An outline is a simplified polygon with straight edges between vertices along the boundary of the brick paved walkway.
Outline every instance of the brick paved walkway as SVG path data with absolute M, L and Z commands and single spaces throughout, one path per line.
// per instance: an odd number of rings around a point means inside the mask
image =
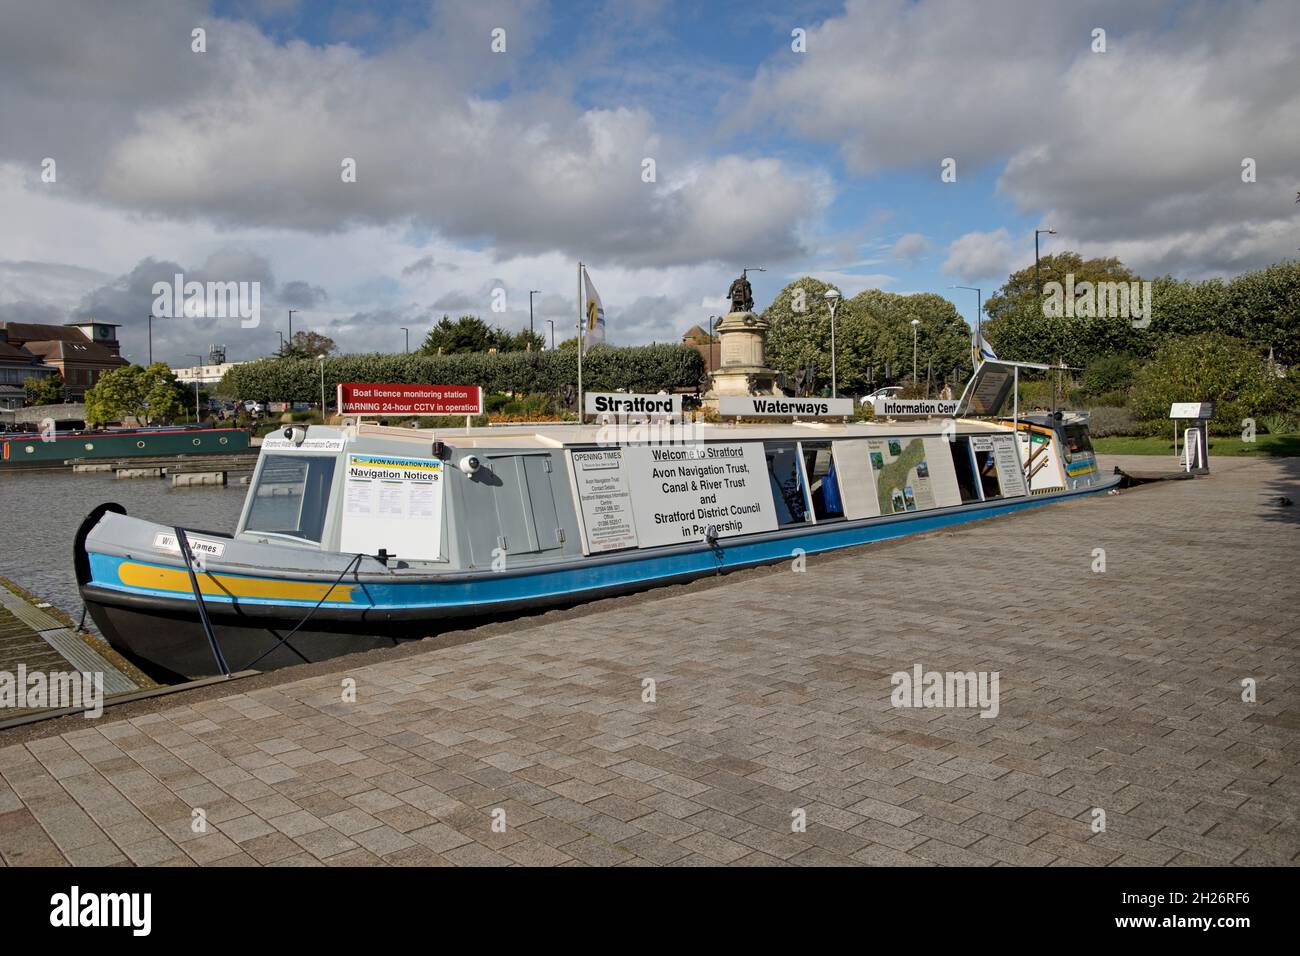
M 1300 853 L 1296 594 L 1300 507 L 1278 508 L 1266 497 L 1283 491 L 1300 503 L 1297 463 L 1240 461 L 1204 481 L 1170 483 L 808 562 L 808 569 L 746 572 L 717 583 L 605 603 L 572 620 L 529 622 L 509 635 L 315 676 L 216 700 L 170 699 L 157 714 L 114 720 L 0 749 L 0 859 L 15 864 L 761 864 L 1292 864 Z M 1001 714 L 982 720 L 975 710 L 895 709 L 888 675 L 920 663 L 928 670 L 998 670 Z M 1241 702 L 1242 679 L 1257 681 L 1258 703 Z M 356 680 L 357 703 L 341 701 L 343 678 Z M 1094 548 L 1106 549 L 1106 573 L 1091 572 Z M 192 832 L 193 808 L 206 812 L 208 833 Z M 656 703 L 641 702 L 644 678 L 656 681 Z M 1093 833 L 1094 808 L 1106 811 L 1106 831 Z M 791 832 L 796 810 L 806 813 L 806 833 Z M 505 832 L 492 830 L 496 809 L 504 810 Z

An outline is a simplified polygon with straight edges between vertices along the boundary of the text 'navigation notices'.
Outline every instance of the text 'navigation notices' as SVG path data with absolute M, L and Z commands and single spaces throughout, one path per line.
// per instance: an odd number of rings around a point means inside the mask
M 588 554 L 636 547 L 638 542 L 622 449 L 609 449 L 594 451 L 571 451 L 571 470 L 576 483 Z
M 687 446 L 626 446 L 623 451 L 640 547 L 651 547 L 703 540 L 711 528 L 718 538 L 776 530 L 777 523 L 763 449 L 760 442 Z
M 343 552 L 375 554 L 382 548 L 390 554 L 409 560 L 435 560 L 440 557 L 443 507 L 443 462 L 439 460 L 369 455 L 348 455 L 347 462 L 340 547 Z

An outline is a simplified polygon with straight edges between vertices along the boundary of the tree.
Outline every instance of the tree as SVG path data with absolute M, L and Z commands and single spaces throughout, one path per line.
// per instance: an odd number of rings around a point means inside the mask
M 1136 416 L 1153 424 L 1166 423 L 1170 405 L 1176 402 L 1215 402 L 1214 421 L 1220 430 L 1241 431 L 1243 420 L 1287 410 L 1297 398 L 1296 382 L 1276 376 L 1255 347 L 1246 342 L 1216 332 L 1172 339 L 1162 346 L 1152 361 L 1137 373 L 1132 391 L 1131 408 Z
M 278 355 L 282 358 L 315 358 L 321 355 L 328 355 L 336 352 L 336 345 L 333 339 L 320 333 L 308 330 L 296 332 L 289 343 L 285 345 Z
M 1085 259 L 1075 252 L 1065 251 L 1054 255 L 1040 256 L 1038 269 L 1042 285 L 1055 281 L 1064 285 L 1068 274 L 1072 274 L 1076 285 L 1081 282 L 1130 281 L 1137 278 L 1117 257 Z M 1010 275 L 1006 283 L 984 302 L 984 312 L 992 320 L 1026 302 L 1032 303 L 1036 308 L 1041 302 L 1041 289 L 1035 288 L 1035 267 L 1031 265 Z
M 64 381 L 61 374 L 56 373 L 45 377 L 29 377 L 24 382 L 25 405 L 29 407 L 56 404 L 64 402 Z
M 935 294 L 900 295 L 868 289 L 837 306 L 835 327 L 836 377 L 839 392 L 853 394 L 912 376 L 912 319 L 918 319 L 917 364 L 919 384 L 924 385 L 927 368 L 932 368 L 935 389 L 951 378 L 953 370 L 969 366 L 970 331 L 951 302 Z M 831 285 L 805 276 L 784 288 L 762 315 L 771 325 L 766 344 L 766 361 L 789 378 L 815 360 L 817 366 L 816 388 L 828 391 L 832 382 L 830 310 L 822 295 Z
M 477 316 L 463 315 L 453 322 L 446 314 L 428 333 L 418 352 L 424 354 L 454 354 L 472 352 L 486 352 L 497 345 L 493 330 Z
M 178 416 L 184 412 L 186 392 L 165 363 L 157 362 L 146 368 L 134 365 L 107 371 L 86 394 L 86 421 L 101 424 L 133 418 L 144 426 Z

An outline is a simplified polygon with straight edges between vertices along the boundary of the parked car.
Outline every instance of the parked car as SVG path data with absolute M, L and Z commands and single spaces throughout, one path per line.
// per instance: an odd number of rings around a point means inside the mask
M 886 398 L 897 397 L 904 389 L 900 386 L 891 386 L 879 389 L 867 395 L 863 396 L 860 400 L 860 405 L 865 406 L 872 406 L 877 398 L 885 399 Z
M 245 411 L 252 415 L 260 415 L 264 413 L 266 409 L 266 404 L 252 400 L 246 400 L 244 404 Z

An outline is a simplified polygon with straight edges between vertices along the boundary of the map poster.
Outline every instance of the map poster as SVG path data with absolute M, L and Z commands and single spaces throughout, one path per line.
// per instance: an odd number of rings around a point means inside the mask
M 347 457 L 340 542 L 340 551 L 375 555 L 382 548 L 392 555 L 409 560 L 438 560 L 441 555 L 444 474 L 444 463 L 437 459 L 422 459 L 350 453 Z
M 583 530 L 585 553 L 596 553 L 637 547 L 638 538 L 631 507 L 631 501 L 622 449 L 602 449 L 590 451 L 570 451 L 570 462 Z
M 710 529 L 720 538 L 776 530 L 777 521 L 763 445 L 759 442 L 688 445 L 626 445 L 622 450 L 640 547 L 650 547 L 704 540 Z
M 931 509 L 937 506 L 932 484 L 930 468 L 924 439 L 919 437 L 867 439 L 867 447 L 873 471 L 880 513 L 886 515 Z

